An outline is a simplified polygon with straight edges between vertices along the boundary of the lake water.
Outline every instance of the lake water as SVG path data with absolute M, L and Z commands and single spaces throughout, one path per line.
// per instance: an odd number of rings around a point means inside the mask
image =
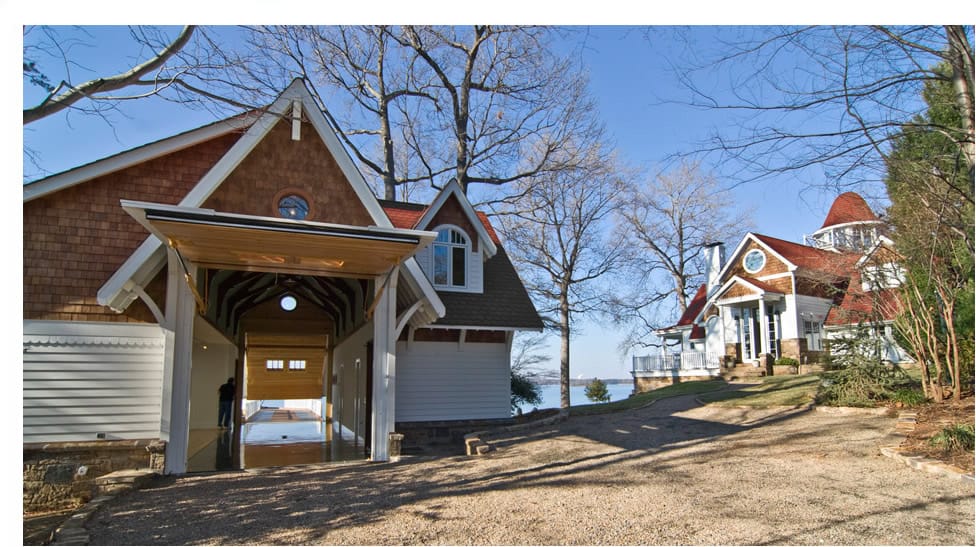
M 545 385 L 541 386 L 542 402 L 537 408 L 558 408 L 560 404 L 560 386 L 558 385 Z M 630 382 L 626 384 L 606 384 L 611 397 L 611 401 L 615 401 L 626 399 L 633 390 L 633 386 Z M 584 392 L 586 386 L 570 386 L 570 401 L 571 405 L 576 405 L 591 404 L 591 400 L 587 399 Z M 523 406 L 523 412 L 528 412 L 532 410 L 533 406 Z

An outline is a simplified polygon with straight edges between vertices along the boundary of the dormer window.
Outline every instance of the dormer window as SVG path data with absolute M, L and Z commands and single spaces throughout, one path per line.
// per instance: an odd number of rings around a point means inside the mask
M 432 269 L 434 286 L 446 288 L 463 288 L 467 286 L 467 257 L 470 253 L 470 241 L 465 233 L 456 228 L 445 228 L 437 230 L 438 235 L 432 245 L 433 265 Z

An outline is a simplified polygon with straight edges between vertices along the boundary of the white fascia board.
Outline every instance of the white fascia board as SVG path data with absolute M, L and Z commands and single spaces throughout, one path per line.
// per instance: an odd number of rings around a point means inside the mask
M 521 331 L 534 332 L 543 332 L 543 329 L 516 327 L 490 326 L 455 325 L 448 325 L 434 324 L 429 326 L 426 328 L 435 329 L 456 330 L 475 331 L 473 330 L 515 332 Z
M 296 79 L 282 95 L 292 98 L 301 98 L 304 104 L 304 112 L 334 158 L 355 192 L 367 210 L 376 225 L 380 227 L 393 227 L 392 223 L 346 149 L 340 141 L 332 127 L 327 120 L 302 80 Z
M 303 102 L 304 110 L 316 131 L 334 157 L 378 227 L 393 228 L 392 224 L 338 139 L 301 79 L 295 79 L 232 147 L 204 176 L 180 202 L 181 207 L 199 207 L 281 119 L 297 98 Z M 145 260 L 156 261 L 147 268 L 158 272 L 165 258 L 165 252 L 160 252 L 161 242 L 152 234 L 126 261 L 98 291 L 99 303 L 110 306 L 117 311 L 122 310 L 135 298 L 130 295 L 119 298 L 125 284 L 131 279 L 142 286 L 148 279 L 133 279 L 132 275 L 139 271 L 147 270 Z
M 769 293 L 764 289 L 757 286 L 740 276 L 736 275 L 729 279 L 714 293 L 713 297 L 707 300 L 701 311 L 694 318 L 693 323 L 696 324 L 702 320 L 705 313 L 711 305 L 723 305 L 762 299 L 768 301 L 779 301 L 784 295 L 781 293 Z M 718 296 L 724 292 L 735 283 L 740 283 L 748 286 L 757 291 L 757 295 L 718 299 Z
M 460 185 L 455 179 L 451 179 L 448 183 L 435 198 L 416 225 L 416 229 L 426 229 L 433 218 L 444 204 L 450 195 L 456 196 L 470 222 L 474 226 L 488 258 L 493 257 L 497 252 L 497 247 L 492 240 L 473 207 L 462 191 Z
M 427 299 L 430 304 L 434 317 L 431 317 L 428 313 L 428 318 L 433 321 L 442 317 L 446 314 L 446 308 L 436 292 L 434 288 L 421 269 L 412 255 L 403 265 L 408 275 L 406 281 L 414 288 L 418 289 L 421 294 Z M 426 305 L 422 313 L 427 311 Z
M 108 307 L 119 313 L 123 312 L 138 295 L 126 289 L 127 283 L 133 283 L 143 287 L 161 270 L 166 260 L 165 250 L 160 241 L 155 235 L 150 234 L 136 250 L 113 274 L 99 290 L 97 294 L 97 303 Z
M 823 233 L 841 228 L 868 224 L 875 225 L 880 225 L 884 222 L 880 220 L 862 220 L 860 221 L 854 221 L 837 224 L 821 228 L 813 233 L 812 236 L 816 236 Z
M 238 116 L 151 143 L 45 178 L 23 185 L 23 202 L 27 202 L 111 173 L 163 156 L 167 155 L 226 134 L 246 128 L 249 124 L 246 118 Z

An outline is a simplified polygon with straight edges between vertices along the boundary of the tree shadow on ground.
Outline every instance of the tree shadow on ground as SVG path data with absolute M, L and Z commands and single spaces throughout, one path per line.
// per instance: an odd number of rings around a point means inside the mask
M 421 519 L 442 520 L 441 506 L 449 498 L 532 487 L 569 488 L 591 485 L 610 488 L 627 486 L 625 480 L 612 473 L 615 465 L 648 465 L 647 457 L 655 458 L 649 471 L 676 480 L 689 473 L 685 467 L 722 456 L 726 448 L 716 447 L 678 455 L 672 452 L 792 419 L 808 411 L 804 409 L 771 410 L 759 418 L 731 423 L 690 418 L 679 415 L 698 406 L 693 397 L 685 396 L 659 402 L 650 408 L 624 413 L 573 418 L 552 426 L 522 430 L 496 439 L 497 453 L 478 461 L 467 457 L 411 458 L 392 464 L 363 463 L 285 468 L 164 479 L 150 488 L 132 493 L 101 507 L 90 523 L 93 544 L 179 544 L 328 543 L 328 532 L 339 528 L 366 525 L 408 508 Z M 779 438 L 754 436 L 736 442 L 766 448 L 802 440 L 818 431 L 807 431 Z M 539 441 L 552 449 L 532 452 L 529 459 L 517 459 L 513 453 Z M 375 543 L 400 543 L 394 538 L 375 538 Z M 152 527 L 152 539 L 147 539 L 142 528 Z

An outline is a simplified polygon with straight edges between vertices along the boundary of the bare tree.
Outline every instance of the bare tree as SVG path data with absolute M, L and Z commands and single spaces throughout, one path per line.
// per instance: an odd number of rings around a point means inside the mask
M 415 120 L 416 112 L 432 111 L 437 108 L 430 73 L 412 50 L 403 47 L 392 38 L 393 29 L 386 26 L 264 26 L 248 28 L 247 36 L 251 49 L 265 52 L 265 58 L 251 66 L 240 64 L 247 74 L 260 81 L 278 81 L 271 87 L 280 87 L 288 78 L 299 75 L 321 86 L 323 93 L 328 93 L 330 108 L 322 108 L 333 126 L 344 129 L 341 136 L 360 164 L 379 179 L 386 199 L 396 199 L 396 187 L 432 180 L 450 169 L 442 166 L 434 167 L 408 151 L 415 148 L 429 148 L 429 142 L 419 143 L 423 130 Z
M 559 151 L 572 147 L 579 134 L 588 131 L 593 107 L 586 93 L 586 79 L 570 61 L 554 54 L 548 41 L 554 31 L 545 28 L 476 25 L 467 29 L 456 27 L 407 26 L 392 35 L 400 44 L 413 50 L 434 74 L 439 86 L 436 111 L 428 113 L 427 120 L 434 123 L 434 129 L 449 146 L 432 149 L 410 142 L 411 148 L 427 165 L 450 165 L 454 177 L 466 193 L 471 184 L 500 185 L 573 167 L 577 158 Z
M 74 78 L 87 73 L 73 56 L 71 49 L 91 45 L 78 37 L 65 38 L 60 35 L 66 30 L 53 27 L 24 27 L 23 75 L 33 85 L 43 88 L 47 93 L 42 101 L 23 108 L 23 124 L 27 125 L 68 109 L 87 114 L 101 114 L 116 109 L 121 102 L 155 96 L 183 102 L 216 101 L 237 108 L 250 108 L 238 94 L 231 95 L 207 89 L 215 74 L 224 69 L 217 44 L 208 33 L 194 26 L 184 26 L 174 38 L 158 27 L 129 27 L 131 40 L 145 52 L 144 59 L 124 68 L 116 74 L 99 75 L 79 81 Z M 96 38 L 88 34 L 93 43 Z M 56 85 L 51 82 L 60 77 Z
M 704 281 L 705 269 L 702 251 L 708 244 L 724 241 L 736 241 L 751 227 L 751 211 L 738 207 L 730 207 L 731 198 L 714 177 L 695 163 L 682 163 L 669 172 L 660 173 L 650 180 L 631 179 L 618 198 L 618 221 L 616 237 L 626 242 L 626 270 L 632 282 L 630 291 L 617 294 L 614 299 L 615 319 L 632 327 L 624 346 L 649 345 L 655 331 L 673 323 L 664 323 L 675 316 L 662 310 L 664 306 L 676 305 L 678 316 L 686 310 L 691 296 Z
M 726 174 L 741 182 L 762 179 L 776 173 L 801 172 L 809 168 L 820 168 L 828 179 L 821 184 L 837 187 L 880 182 L 885 172 L 884 161 L 893 139 L 903 127 L 918 123 L 915 118 L 926 109 L 920 95 L 925 82 L 949 80 L 957 91 L 955 98 L 964 115 L 960 127 L 931 126 L 927 129 L 945 133 L 959 145 L 971 174 L 973 166 L 973 50 L 972 27 L 950 26 L 884 27 L 880 26 L 816 27 L 796 28 L 763 27 L 732 30 L 741 36 L 715 44 L 714 55 L 705 52 L 703 61 L 676 62 L 678 76 L 693 96 L 692 103 L 703 108 L 739 112 L 735 134 L 717 134 L 695 153 L 717 155 L 716 162 L 732 166 Z M 727 79 L 727 95 L 712 91 L 720 79 Z M 943 61 L 950 71 L 936 70 Z
M 614 198 L 620 190 L 621 183 L 611 160 L 603 155 L 599 147 L 576 151 L 577 157 L 584 159 L 585 167 L 521 179 L 514 184 L 521 198 L 517 202 L 507 203 L 500 211 L 507 246 L 522 275 L 527 288 L 534 297 L 547 325 L 560 333 L 560 362 L 561 408 L 565 411 L 570 407 L 570 343 L 574 318 L 601 308 L 606 298 L 598 289 L 596 281 L 613 270 L 621 257 L 621 246 L 618 241 L 605 237 L 617 203 Z

